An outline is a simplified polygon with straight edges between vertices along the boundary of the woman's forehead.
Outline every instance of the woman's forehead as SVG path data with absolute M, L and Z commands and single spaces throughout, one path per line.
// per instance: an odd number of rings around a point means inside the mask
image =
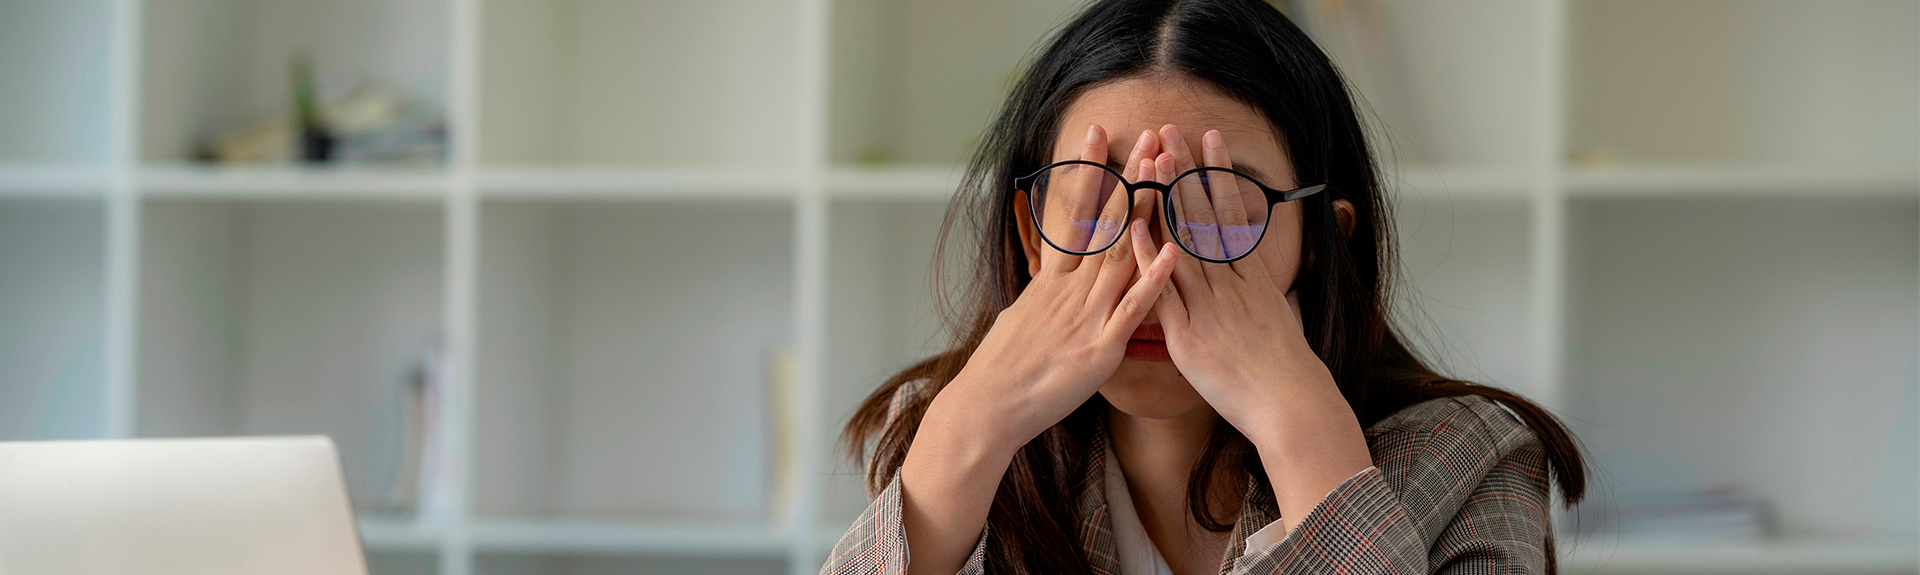
M 1257 111 L 1196 81 L 1172 79 L 1138 78 L 1113 82 L 1090 89 L 1077 98 L 1065 113 L 1053 155 L 1059 160 L 1062 154 L 1078 154 L 1088 125 L 1101 125 L 1109 135 L 1111 153 L 1124 160 L 1142 131 L 1157 130 L 1168 123 L 1178 126 L 1192 149 L 1198 151 L 1201 137 L 1207 130 L 1220 130 L 1237 162 L 1256 162 L 1267 164 L 1283 160 L 1280 143 L 1271 126 Z

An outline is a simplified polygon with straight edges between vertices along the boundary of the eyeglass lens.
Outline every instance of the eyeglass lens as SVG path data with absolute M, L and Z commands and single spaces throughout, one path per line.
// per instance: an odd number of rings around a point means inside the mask
M 1228 171 L 1203 169 L 1186 175 L 1173 182 L 1169 196 L 1176 240 L 1196 255 L 1206 259 L 1229 260 L 1244 256 L 1257 245 L 1264 232 L 1268 219 L 1269 204 L 1262 189 L 1252 181 Z
M 1101 251 L 1113 244 L 1124 228 L 1130 207 L 1124 185 L 1111 171 L 1093 165 L 1071 164 L 1050 169 L 1036 177 L 1029 192 L 1036 221 L 1044 237 L 1055 247 L 1065 252 L 1083 254 Z

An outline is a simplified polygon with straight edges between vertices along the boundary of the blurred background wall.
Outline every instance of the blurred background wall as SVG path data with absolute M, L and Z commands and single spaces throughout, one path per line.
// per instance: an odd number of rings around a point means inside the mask
M 851 407 L 892 372 L 944 345 L 932 305 L 932 241 L 961 167 L 1029 51 L 1080 2 L 995 0 L 0 0 L 0 378 L 0 440 L 326 433 L 339 443 L 376 573 L 810 573 L 865 503 L 856 468 L 832 444 Z M 1562 515 L 1563 570 L 1582 573 L 1914 573 L 1920 564 L 1920 1 L 1906 0 L 1294 0 L 1281 6 L 1334 56 L 1362 100 L 1393 193 L 1404 264 L 1398 321 L 1449 375 L 1515 389 L 1550 406 L 1577 429 L 1595 466 L 1593 504 Z

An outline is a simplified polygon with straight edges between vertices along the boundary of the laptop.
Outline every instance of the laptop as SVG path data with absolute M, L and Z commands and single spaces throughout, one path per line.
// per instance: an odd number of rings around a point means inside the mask
M 367 569 L 336 450 L 326 436 L 21 442 L 0 442 L 0 575 L 77 574 L 365 574 Z

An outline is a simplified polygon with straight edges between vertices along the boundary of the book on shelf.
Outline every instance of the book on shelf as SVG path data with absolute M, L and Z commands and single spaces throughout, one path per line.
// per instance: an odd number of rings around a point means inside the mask
M 444 448 L 444 414 L 448 411 L 446 388 L 446 357 L 441 339 L 433 336 L 405 362 L 389 382 L 375 412 L 373 440 L 369 450 L 371 491 L 355 496 L 355 507 L 362 513 L 385 516 L 411 516 L 423 523 L 437 523 L 446 517 L 451 508 L 449 483 L 461 467 Z

